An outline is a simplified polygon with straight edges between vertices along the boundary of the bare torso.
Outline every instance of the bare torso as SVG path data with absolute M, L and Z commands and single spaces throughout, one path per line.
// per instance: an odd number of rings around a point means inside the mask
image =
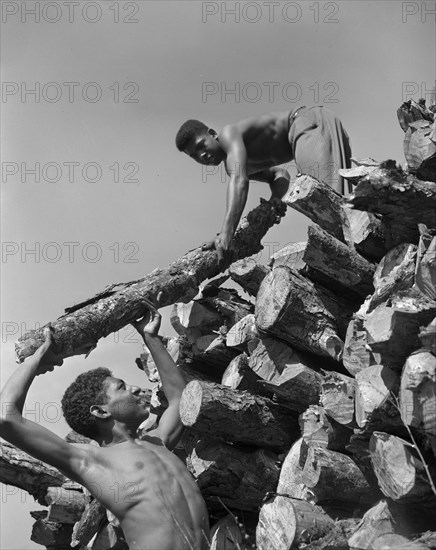
M 271 167 L 288 162 L 294 159 L 288 136 L 289 130 L 289 111 L 281 111 L 279 112 L 274 112 L 257 117 L 244 119 L 232 125 L 242 136 L 247 153 L 248 169 L 248 174 L 252 174 Z M 220 135 L 228 129 L 226 126 Z
M 118 518 L 129 546 L 130 550 L 201 550 L 209 548 L 208 541 L 209 533 L 208 516 L 204 501 L 194 480 L 180 459 L 168 450 L 158 438 L 151 438 L 147 441 L 133 440 L 107 447 L 95 447 L 91 452 L 92 457 L 81 473 L 82 482 L 98 500 Z

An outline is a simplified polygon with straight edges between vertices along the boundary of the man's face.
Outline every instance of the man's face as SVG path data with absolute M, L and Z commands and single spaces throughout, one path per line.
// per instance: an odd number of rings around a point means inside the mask
M 127 385 L 123 380 L 109 376 L 105 381 L 106 401 L 104 405 L 111 414 L 114 419 L 127 425 L 133 426 L 137 426 L 149 417 L 149 402 L 140 388 L 136 386 Z
M 204 165 L 214 165 L 216 166 L 220 164 L 224 158 L 224 153 L 216 138 L 216 133 L 210 130 L 211 131 L 199 134 L 191 141 L 184 151 L 188 155 L 197 162 Z

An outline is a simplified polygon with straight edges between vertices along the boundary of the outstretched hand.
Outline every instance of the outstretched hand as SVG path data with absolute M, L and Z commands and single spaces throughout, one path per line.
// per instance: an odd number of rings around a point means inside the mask
M 38 368 L 36 374 L 36 376 L 53 371 L 55 366 L 59 366 L 63 364 L 63 359 L 58 349 L 54 340 L 54 331 L 52 327 L 48 326 L 43 329 L 43 332 L 45 340 L 35 353 L 35 357 L 38 362 Z
M 232 245 L 232 237 L 227 236 L 223 233 L 219 233 L 213 241 L 207 242 L 202 245 L 202 250 L 211 250 L 215 249 L 217 252 L 219 262 L 224 261 L 230 261 L 233 250 Z
M 157 309 L 162 293 L 163 292 L 159 292 L 156 300 L 144 300 L 144 304 L 148 310 L 142 319 L 135 321 L 131 323 L 139 333 L 142 337 L 151 336 L 157 336 L 160 328 L 161 322 L 161 316 Z

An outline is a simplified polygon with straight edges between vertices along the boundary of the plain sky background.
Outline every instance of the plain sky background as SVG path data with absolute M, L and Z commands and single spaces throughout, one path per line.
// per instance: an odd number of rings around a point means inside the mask
M 28 2 L 2 2 L 2 128 L 2 386 L 15 368 L 14 340 L 27 330 L 55 319 L 68 307 L 94 294 L 113 282 L 133 280 L 170 263 L 219 231 L 224 213 L 226 185 L 221 171 L 212 174 L 177 151 L 173 140 L 180 125 L 188 118 L 198 118 L 217 130 L 234 120 L 275 110 L 289 110 L 299 105 L 324 105 L 339 114 L 351 138 L 353 156 L 404 161 L 402 150 L 403 133 L 396 119 L 396 110 L 405 99 L 424 97 L 430 102 L 435 76 L 435 2 L 368 1 L 232 2 L 168 1 Z M 61 418 L 59 402 L 66 386 L 81 372 L 104 364 L 128 381 L 143 385 L 143 376 L 134 363 L 142 348 L 132 329 L 128 328 L 103 340 L 85 362 L 82 356 L 68 359 L 56 372 L 36 379 L 29 393 L 26 407 L 27 415 L 64 437 L 69 429 Z M 30 496 L 11 487 L 1 486 L 1 546 L 4 550 L 42 548 L 29 541 L 32 522 L 27 511 L 39 508 Z M 289 210 L 286 219 L 266 235 L 260 261 L 266 262 L 272 252 L 291 242 L 305 241 L 308 220 Z M 246 213 L 269 195 L 267 185 L 252 182 Z M 162 333 L 172 334 L 166 308 Z

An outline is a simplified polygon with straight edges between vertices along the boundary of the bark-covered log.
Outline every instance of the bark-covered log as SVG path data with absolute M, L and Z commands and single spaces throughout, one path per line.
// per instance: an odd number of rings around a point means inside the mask
M 355 407 L 354 403 L 355 393 L 355 379 L 339 373 L 331 372 L 326 374 L 321 387 L 321 392 L 320 403 L 328 415 L 333 419 L 342 425 L 351 427 L 355 426 L 354 418 L 355 416 Z
M 426 350 L 419 350 L 407 358 L 401 377 L 400 400 L 401 417 L 406 424 L 422 433 L 426 442 L 436 456 L 436 356 Z
M 356 313 L 351 320 L 348 327 L 346 335 L 342 360 L 344 366 L 349 373 L 354 376 L 360 371 L 371 365 L 377 364 L 377 361 L 371 349 L 368 344 L 368 337 L 367 332 L 364 327 L 365 316 L 362 316 Z
M 84 493 L 76 490 L 69 490 L 63 487 L 48 487 L 45 499 L 46 504 L 49 506 L 49 511 L 47 517 L 48 521 L 53 522 L 73 524 L 79 521 L 85 509 L 87 498 Z
M 265 503 L 260 510 L 259 521 L 256 532 L 256 546 L 258 550 L 289 550 L 292 546 L 310 542 L 326 535 L 334 526 L 333 520 L 319 507 L 307 502 L 277 495 Z
M 308 230 L 308 240 L 303 259 L 308 266 L 319 271 L 363 298 L 372 293 L 374 289 L 372 279 L 375 270 L 375 266 L 360 255 L 352 248 L 338 240 L 316 225 L 311 225 Z
M 419 292 L 410 291 L 406 294 L 393 295 L 386 303 L 379 306 L 369 314 L 364 323 L 368 336 L 368 344 L 376 355 L 377 362 L 397 370 L 401 369 L 408 355 L 420 346 L 418 335 L 421 326 L 427 325 L 434 317 L 436 313 L 436 301 L 429 300 Z
M 397 394 L 400 380 L 398 373 L 387 367 L 380 365 L 373 365 L 357 373 L 356 378 L 356 388 L 355 401 L 356 421 L 359 427 L 363 428 L 373 419 L 377 410 L 377 421 L 379 428 L 383 428 L 387 430 L 396 427 L 402 426 L 400 414 L 396 406 L 392 401 L 392 393 Z
M 314 496 L 314 502 L 319 504 L 331 502 L 344 503 L 359 505 L 373 503 L 380 494 L 371 487 L 354 461 L 347 455 L 320 447 L 310 446 L 302 475 L 302 482 L 310 489 Z
M 238 355 L 238 351 L 234 348 L 227 347 L 225 341 L 225 336 L 218 336 L 214 334 L 199 337 L 194 343 L 188 342 L 184 337 L 179 337 L 179 351 L 177 364 L 185 365 L 215 381 L 220 381 L 225 370 L 233 359 Z
M 227 263 L 218 261 L 217 251 L 203 251 L 201 247 L 189 252 L 166 268 L 155 270 L 147 276 L 132 282 L 112 285 L 93 298 L 66 310 L 66 314 L 50 323 L 55 332 L 55 339 L 63 358 L 88 352 L 95 347 L 99 339 L 119 330 L 144 314 L 145 309 L 143 300 L 150 296 L 156 296 L 162 291 L 160 306 L 166 306 L 182 300 L 184 296 L 188 302 L 197 293 L 199 284 L 206 279 L 213 277 L 224 270 L 231 263 L 239 259 L 259 252 L 262 247 L 260 242 L 266 233 L 284 214 L 283 203 L 276 205 L 271 202 L 264 201 L 242 220 L 234 238 L 234 257 Z M 44 341 L 42 326 L 41 329 L 27 332 L 16 343 L 17 360 L 21 362 L 27 357 L 33 354 Z
M 382 535 L 395 533 L 395 521 L 386 501 L 382 500 L 367 511 L 348 542 L 349 546 L 351 550 L 372 550 L 374 542 Z
M 187 462 L 188 469 L 192 473 L 203 496 L 207 501 L 212 497 L 220 497 L 224 504 L 230 507 L 245 510 L 257 510 L 266 494 L 276 489 L 280 471 L 276 454 L 262 449 L 245 451 L 215 440 L 193 437 L 185 447 L 185 451 L 188 453 Z
M 256 296 L 260 285 L 265 276 L 269 273 L 270 268 L 258 263 L 253 257 L 250 257 L 239 260 L 231 265 L 229 268 L 229 274 L 233 281 L 237 283 L 251 296 Z
M 284 266 L 278 266 L 263 281 L 258 294 L 255 311 L 257 328 L 286 341 L 298 348 L 323 356 L 332 357 L 336 360 L 340 359 L 343 349 L 343 339 L 351 315 L 350 306 L 326 290 L 308 280 L 300 274 Z
M 189 342 L 194 342 L 198 337 L 209 334 L 218 329 L 223 323 L 223 318 L 216 309 L 210 308 L 196 300 L 185 303 L 179 302 L 173 305 L 170 318 L 171 325 L 179 335 L 185 335 Z
M 379 168 L 361 180 L 349 200 L 357 209 L 383 214 L 383 219 L 388 249 L 402 242 L 417 244 L 419 239 L 418 223 L 425 223 L 429 229 L 436 227 L 436 183 L 420 180 L 414 176 L 405 174 L 401 168 L 397 168 L 394 161 L 385 161 Z
M 349 550 L 348 542 L 347 542 L 355 529 L 359 521 L 357 518 L 347 518 L 349 519 L 336 520 L 332 529 L 323 537 L 305 546 L 305 550 Z
M 71 545 L 74 547 L 85 547 L 100 529 L 106 520 L 106 509 L 102 506 L 98 500 L 94 499 L 86 505 L 85 509 L 79 521 L 74 525 L 71 540 Z
M 306 175 L 297 178 L 283 199 L 288 206 L 298 211 L 308 217 L 326 231 L 338 239 L 343 242 L 348 242 L 351 238 L 344 208 L 346 201 L 344 197 L 335 191 L 327 184 Z
M 226 335 L 226 343 L 227 347 L 235 347 L 244 351 L 246 351 L 248 342 L 259 336 L 255 325 L 255 318 L 254 314 L 249 314 L 239 321 L 230 328 Z
M 430 483 L 422 461 L 417 457 L 412 444 L 398 437 L 382 432 L 374 432 L 371 437 L 369 449 L 373 466 L 380 488 L 385 496 L 399 503 L 434 506 L 436 502 L 436 496 L 432 491 Z M 435 479 L 434 472 L 430 468 L 430 475 Z
M 184 425 L 202 433 L 211 434 L 220 439 L 229 442 L 275 449 L 281 449 L 288 448 L 298 435 L 298 424 L 294 416 L 288 411 L 274 404 L 271 400 L 245 392 L 239 392 L 218 384 L 193 381 L 186 386 L 183 392 L 180 404 L 180 412 L 181 420 Z
M 286 366 L 279 377 L 270 382 L 265 381 L 260 382 L 261 386 L 277 394 L 288 408 L 297 412 L 303 412 L 310 405 L 318 403 L 319 401 L 323 379 L 322 375 L 301 363 Z
M 303 439 L 308 446 L 316 446 L 335 451 L 344 452 L 352 434 L 352 430 L 344 426 L 328 416 L 323 408 L 317 405 L 311 405 L 305 412 L 300 415 L 299 421 Z
M 411 288 L 414 282 L 415 266 L 417 254 L 417 246 L 409 243 L 401 243 L 389 251 L 383 258 L 377 267 L 374 274 L 374 285 L 375 291 L 369 303 L 368 311 L 372 310 L 380 304 L 388 299 L 391 294 Z
M 44 463 L 34 458 L 5 441 L 0 440 L 0 482 L 20 488 L 32 495 L 41 505 L 47 505 L 44 498 L 48 488 L 52 486 L 60 486 L 65 482 L 67 478 L 55 468 Z
M 354 246 L 358 253 L 369 260 L 377 262 L 386 254 L 387 250 L 384 233 L 384 225 L 380 215 L 353 208 L 348 204 L 343 208 L 347 217 L 349 229 L 346 233 L 346 241 L 349 246 Z

